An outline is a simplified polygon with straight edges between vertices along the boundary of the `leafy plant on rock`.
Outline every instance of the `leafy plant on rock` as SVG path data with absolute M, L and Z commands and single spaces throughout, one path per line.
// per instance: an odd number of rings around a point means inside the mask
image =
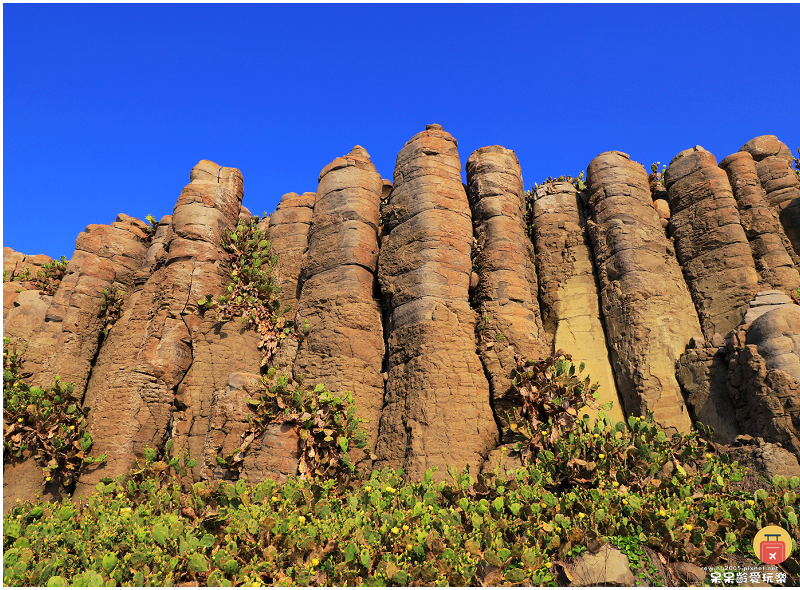
M 80 407 L 76 400 L 71 399 L 73 384 L 62 384 L 58 376 L 48 389 L 29 386 L 21 380 L 21 373 L 24 362 L 22 356 L 24 352 L 18 353 L 15 345 L 9 349 L 9 338 L 3 338 L 3 412 L 5 425 L 3 435 L 4 463 L 32 457 L 43 465 L 45 481 L 51 481 L 54 475 L 60 476 L 62 485 L 69 486 L 74 482 L 83 464 L 105 461 L 105 455 L 95 458 L 87 456 L 94 441 L 86 429 L 86 419 L 89 409 Z
M 157 229 L 158 223 L 156 219 L 152 214 L 148 214 L 145 218 L 146 224 L 144 231 L 147 237 L 148 241 L 152 241 Z
M 103 290 L 103 300 L 100 311 L 100 319 L 103 327 L 101 329 L 101 342 L 105 340 L 114 324 L 119 319 L 124 301 L 125 291 L 114 287 L 111 291 L 105 287 Z
M 355 466 L 351 460 L 349 452 L 354 448 L 363 449 L 366 445 L 366 434 L 360 425 L 363 420 L 357 417 L 351 391 L 341 395 L 332 394 L 322 383 L 315 386 L 304 386 L 302 376 L 295 381 L 285 375 L 276 376 L 275 368 L 270 368 L 264 380 L 265 390 L 260 399 L 249 399 L 248 403 L 255 411 L 249 416 L 250 424 L 241 447 L 225 458 L 218 458 L 218 462 L 230 469 L 238 469 L 243 462 L 245 453 L 254 440 L 260 440 L 269 424 L 287 424 L 294 425 L 299 435 L 301 452 L 299 470 L 301 478 L 325 477 L 342 479 L 351 477 L 355 472 Z
M 283 340 L 294 333 L 293 321 L 283 315 L 290 310 L 290 306 L 281 309 L 278 294 L 282 291 L 274 276 L 273 270 L 277 262 L 277 255 L 271 253 L 271 246 L 257 226 L 256 217 L 246 223 L 240 222 L 235 231 L 224 230 L 222 240 L 222 247 L 231 254 L 232 280 L 225 294 L 219 296 L 216 303 L 210 293 L 196 303 L 202 312 L 216 306 L 220 317 L 227 320 L 240 316 L 242 322 L 257 329 L 260 336 L 258 347 L 264 355 L 261 366 L 265 366 Z
M 39 288 L 41 293 L 48 295 L 54 295 L 64 276 L 69 261 L 62 255 L 60 260 L 47 263 L 44 264 L 35 277 L 31 280 L 34 285 Z

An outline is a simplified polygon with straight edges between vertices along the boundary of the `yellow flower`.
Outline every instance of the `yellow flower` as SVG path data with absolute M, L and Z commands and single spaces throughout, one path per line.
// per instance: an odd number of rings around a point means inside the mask
M 665 517 L 666 515 L 665 509 L 664 511 L 663 509 L 659 511 L 659 515 L 662 517 Z
M 691 531 L 693 528 L 694 527 L 690 524 L 685 524 L 684 527 L 686 531 Z
M 365 491 L 370 492 L 372 491 L 372 487 L 368 485 L 364 487 Z
M 747 502 L 750 506 L 754 506 L 755 502 L 752 500 L 747 500 Z
M 317 566 L 319 565 L 319 559 L 315 558 L 313 558 L 311 562 L 312 566 L 316 567 Z
M 433 511 L 434 509 L 435 508 L 431 505 L 428 505 L 428 509 L 429 511 Z
M 628 504 L 628 501 L 627 500 L 623 500 L 623 504 L 626 505 Z
M 389 486 L 388 485 L 385 489 L 386 492 L 391 493 L 395 493 L 396 491 L 393 487 Z
M 601 459 L 601 460 L 605 458 L 605 454 L 602 453 L 597 456 Z
M 52 479 L 52 477 L 51 476 L 47 476 L 46 479 L 46 481 L 51 481 Z
M 579 511 L 578 518 L 581 519 L 585 518 L 585 513 Z
M 401 530 L 397 527 L 393 527 L 391 530 L 392 533 L 394 534 L 398 534 L 400 531 Z
M 305 517 L 304 516 L 300 516 L 298 519 L 298 520 L 300 524 L 304 524 L 306 521 Z
M 410 543 L 406 545 L 406 549 L 407 551 L 411 551 L 413 548 L 412 543 L 411 545 Z
M 273 495 L 271 499 L 273 503 L 274 502 L 278 502 L 279 500 L 279 498 L 278 497 Z
M 615 487 L 618 487 L 620 485 L 619 482 L 615 481 L 614 481 L 612 485 Z
M 594 438 L 598 438 L 600 436 L 599 433 L 594 433 L 593 436 Z
M 409 526 L 407 525 L 403 525 L 402 529 L 405 531 L 408 531 L 409 530 Z
M 710 458 L 709 459 L 713 457 L 714 456 L 710 453 L 706 453 L 706 458 Z
M 75 429 L 75 426 L 74 425 L 70 425 L 69 430 L 71 430 L 71 431 Z
M 545 567 L 549 569 L 550 568 L 552 567 L 553 563 L 549 561 L 545 563 Z
M 24 421 L 23 418 L 19 417 L 21 418 L 18 418 L 18 422 L 20 422 L 20 423 Z
M 547 505 L 543 502 L 540 502 L 540 506 L 543 508 L 546 508 Z

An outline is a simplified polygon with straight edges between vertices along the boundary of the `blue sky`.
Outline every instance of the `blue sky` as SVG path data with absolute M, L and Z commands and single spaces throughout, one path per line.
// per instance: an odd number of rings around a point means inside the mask
M 796 44 L 800 5 L 371 5 L 3 4 L 3 82 L 3 244 L 28 254 L 72 257 L 76 235 L 89 223 L 111 223 L 120 211 L 140 218 L 170 214 L 193 165 L 203 158 L 243 170 L 246 205 L 253 213 L 272 212 L 284 192 L 315 191 L 320 170 L 358 143 L 367 149 L 382 176 L 391 179 L 397 153 L 408 139 L 430 123 L 439 123 L 458 139 L 462 165 L 479 146 L 498 144 L 517 151 L 527 189 L 550 175 L 577 174 L 600 152 L 616 149 L 645 164 L 668 161 L 681 150 L 700 144 L 721 159 L 757 135 L 776 134 L 795 152 L 800 145 L 800 85 Z

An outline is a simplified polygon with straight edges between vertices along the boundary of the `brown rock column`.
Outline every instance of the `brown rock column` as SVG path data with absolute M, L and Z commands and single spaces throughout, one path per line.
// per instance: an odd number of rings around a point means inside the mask
M 588 223 L 598 273 L 605 326 L 619 393 L 624 402 L 626 414 L 642 415 L 651 409 L 661 425 L 685 432 L 692 426 L 675 374 L 675 364 L 691 337 L 700 333 L 699 321 L 671 244 L 664 234 L 658 214 L 653 207 L 646 174 L 641 164 L 632 162 L 627 154 L 614 151 L 600 154 L 589 164 L 587 180 L 591 218 Z
M 726 173 L 717 166 L 716 157 L 699 146 L 681 152 L 671 161 L 665 175 L 671 211 L 670 232 L 674 238 L 677 257 L 696 307 L 706 340 L 711 342 L 715 333 L 724 336 L 741 322 L 749 302 L 758 290 L 758 277 L 748 242 L 740 222 L 737 206 Z
M 505 399 L 511 384 L 512 370 L 516 368 L 515 353 L 523 354 L 527 359 L 537 360 L 547 355 L 548 349 L 542 329 L 537 296 L 537 281 L 533 246 L 525 232 L 524 217 L 524 190 L 519 162 L 514 152 L 500 146 L 489 146 L 474 151 L 466 163 L 469 197 L 473 218 L 473 226 L 479 253 L 476 259 L 479 282 L 473 294 L 474 305 L 487 327 L 478 340 L 478 351 L 488 378 L 495 415 L 506 425 L 505 413 L 511 408 Z
M 800 255 L 800 182 L 792 168 L 793 162 L 792 154 L 788 147 L 780 141 L 775 135 L 758 136 L 746 143 L 739 151 L 747 152 L 751 154 L 756 162 L 756 168 L 759 179 L 767 195 L 768 204 L 778 216 L 785 232 L 791 243 L 796 254 Z
M 299 286 L 302 258 L 308 246 L 308 236 L 316 198 L 316 192 L 306 192 L 301 195 L 290 193 L 283 195 L 275 211 L 269 218 L 269 225 L 266 232 L 266 237 L 271 243 L 272 251 L 278 258 L 275 273 L 276 279 L 281 287 L 280 299 L 282 308 L 291 307 L 286 314 L 286 319 L 294 319 L 297 312 L 297 305 L 300 295 Z M 280 373 L 291 374 L 297 351 L 297 342 L 293 339 L 286 339 L 268 364 Z
M 581 198 L 576 188 L 569 182 L 544 183 L 536 189 L 533 207 L 534 237 L 544 327 L 553 343 L 551 353 L 562 350 L 571 355 L 576 363 L 586 362 L 586 374 L 600 384 L 598 403 L 603 404 L 610 401 L 614 406 L 606 413 L 618 422 L 625 418 L 620 398 L 617 391 L 602 322 L 596 274 L 591 245 L 586 229 L 587 219 Z M 594 418 L 598 413 L 587 408 L 585 412 Z
M 788 294 L 800 287 L 800 275 L 795 265 L 800 262 L 783 230 L 779 221 L 771 212 L 766 201 L 766 194 L 760 183 L 752 155 L 747 152 L 735 152 L 721 161 L 719 166 L 726 171 L 738 206 L 741 224 L 749 241 L 752 254 L 763 287 L 781 290 Z M 795 260 L 789 255 L 794 254 Z
M 294 366 L 294 374 L 305 374 L 305 382 L 312 384 L 325 383 L 331 392 L 352 391 L 358 417 L 368 420 L 363 426 L 367 433 L 370 452 L 375 450 L 384 391 L 384 381 L 381 373 L 385 350 L 380 303 L 376 297 L 377 283 L 375 275 L 378 259 L 377 230 L 383 182 L 368 154 L 361 146 L 355 146 L 348 155 L 336 159 L 322 170 L 308 240 L 308 248 L 303 258 L 300 277 L 301 293 L 298 304 L 297 319 L 300 332 L 308 321 L 309 332 L 302 342 Z M 359 452 L 352 457 L 358 459 Z
M 147 249 L 144 230 L 146 223 L 121 213 L 111 225 L 89 225 L 77 238 L 75 251 L 59 286 L 47 311 L 39 332 L 32 340 L 26 356 L 26 369 L 34 372 L 33 385 L 48 387 L 58 375 L 64 383 L 75 383 L 73 397 L 81 401 L 99 348 L 99 332 L 104 328 L 100 316 L 104 298 L 104 288 L 112 293 L 116 289 L 131 293 L 134 275 L 143 263 Z
M 188 404 L 198 404 L 194 395 L 185 395 L 183 404 L 176 400 L 176 390 L 192 364 L 193 350 L 207 335 L 205 320 L 198 314 L 197 301 L 207 293 L 220 293 L 229 280 L 228 257 L 220 245 L 223 229 L 236 227 L 243 193 L 242 176 L 238 169 L 221 167 L 206 159 L 192 169 L 190 183 L 182 191 L 174 210 L 165 245 L 165 261 L 140 288 L 135 290 L 99 356 L 87 390 L 86 402 L 91 408 L 88 424 L 95 439 L 94 454 L 108 453 L 107 462 L 82 474 L 75 494 L 88 494 L 102 477 L 126 472 L 143 453 L 145 446 L 156 447 L 170 436 L 192 435 L 191 428 L 173 433 L 170 428 L 176 403 L 193 417 L 204 412 Z M 209 406 L 213 390 L 204 391 Z M 234 370 L 227 366 L 225 377 Z
M 460 177 L 460 163 L 455 139 L 438 125 L 431 125 L 409 140 L 398 155 L 394 177 L 394 187 L 383 210 L 384 236 L 379 256 L 379 278 L 390 314 L 388 346 L 389 374 L 377 448 L 378 465 L 404 469 L 409 478 L 418 478 L 429 468 L 439 466 L 438 478 L 443 479 L 448 465 L 464 468 L 468 463 L 477 469 L 490 450 L 497 444 L 498 432 L 490 407 L 489 386 L 475 348 L 476 315 L 469 305 L 468 294 L 471 272 L 472 222 L 468 201 Z

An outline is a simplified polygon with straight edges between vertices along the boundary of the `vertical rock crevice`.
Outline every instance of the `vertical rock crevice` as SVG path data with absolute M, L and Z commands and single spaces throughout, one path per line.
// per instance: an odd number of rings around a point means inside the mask
M 472 213 L 473 230 L 478 252 L 475 262 L 479 279 L 472 296 L 473 305 L 478 314 L 477 350 L 489 383 L 491 407 L 499 427 L 507 427 L 506 413 L 515 405 L 508 398 L 513 372 L 517 365 L 515 353 L 535 361 L 545 355 L 547 345 L 543 337 L 537 293 L 538 289 L 533 246 L 525 232 L 524 207 L 524 189 L 520 166 L 515 153 L 501 146 L 487 146 L 474 151 L 466 162 L 467 192 Z
M 740 222 L 737 206 L 726 173 L 718 167 L 715 157 L 699 145 L 675 155 L 665 173 L 665 182 L 670 203 L 670 233 L 674 237 L 677 256 L 697 311 L 706 341 L 713 341 L 715 332 L 723 337 L 741 322 L 749 302 L 758 290 L 758 277 L 748 241 Z
M 472 221 L 468 200 L 462 185 L 456 140 L 438 125 L 431 125 L 409 140 L 398 155 L 394 178 L 394 187 L 382 215 L 385 226 L 379 257 L 379 278 L 389 311 L 389 372 L 377 446 L 377 467 L 404 468 L 407 477 L 420 478 L 429 467 L 453 465 L 460 469 L 470 464 L 477 470 L 499 438 L 489 401 L 489 386 L 475 350 L 476 316 L 469 303 L 469 290 L 471 271 Z M 442 480 L 446 474 L 439 471 L 437 477 Z
M 382 369 L 385 352 L 380 302 L 375 298 L 378 255 L 378 224 L 383 182 L 368 154 L 361 146 L 355 146 L 347 155 L 336 159 L 322 170 L 308 236 L 308 248 L 303 256 L 299 281 L 301 292 L 297 306 L 297 325 L 303 330 L 308 326 L 309 332 L 302 341 L 294 363 L 293 373 L 305 375 L 304 383 L 315 385 L 322 382 L 333 392 L 351 391 L 359 417 L 367 421 L 363 426 L 366 432 L 369 449 L 374 453 L 384 393 Z M 350 453 L 355 461 L 365 458 L 359 449 Z
M 675 374 L 675 364 L 692 337 L 700 333 L 699 320 L 670 242 L 664 234 L 659 215 L 653 207 L 647 176 L 642 165 L 631 161 L 627 154 L 613 150 L 599 155 L 589 165 L 587 172 L 587 188 L 591 218 L 587 222 L 599 278 L 603 316 L 617 384 L 627 414 L 642 415 L 652 410 L 655 418 L 664 427 L 687 433 L 692 424 Z
M 544 184 L 535 189 L 533 208 L 533 230 L 539 281 L 539 290 L 544 327 L 553 343 L 551 353 L 561 350 L 572 355 L 575 363 L 586 362 L 586 371 L 583 376 L 590 374 L 592 383 L 600 383 L 598 403 L 612 402 L 612 408 L 606 413 L 616 422 L 625 419 L 610 360 L 600 305 L 597 278 L 592 249 L 587 230 L 587 219 L 581 196 L 572 183 L 555 181 Z M 597 412 L 587 407 L 584 411 L 592 417 L 597 417 Z

